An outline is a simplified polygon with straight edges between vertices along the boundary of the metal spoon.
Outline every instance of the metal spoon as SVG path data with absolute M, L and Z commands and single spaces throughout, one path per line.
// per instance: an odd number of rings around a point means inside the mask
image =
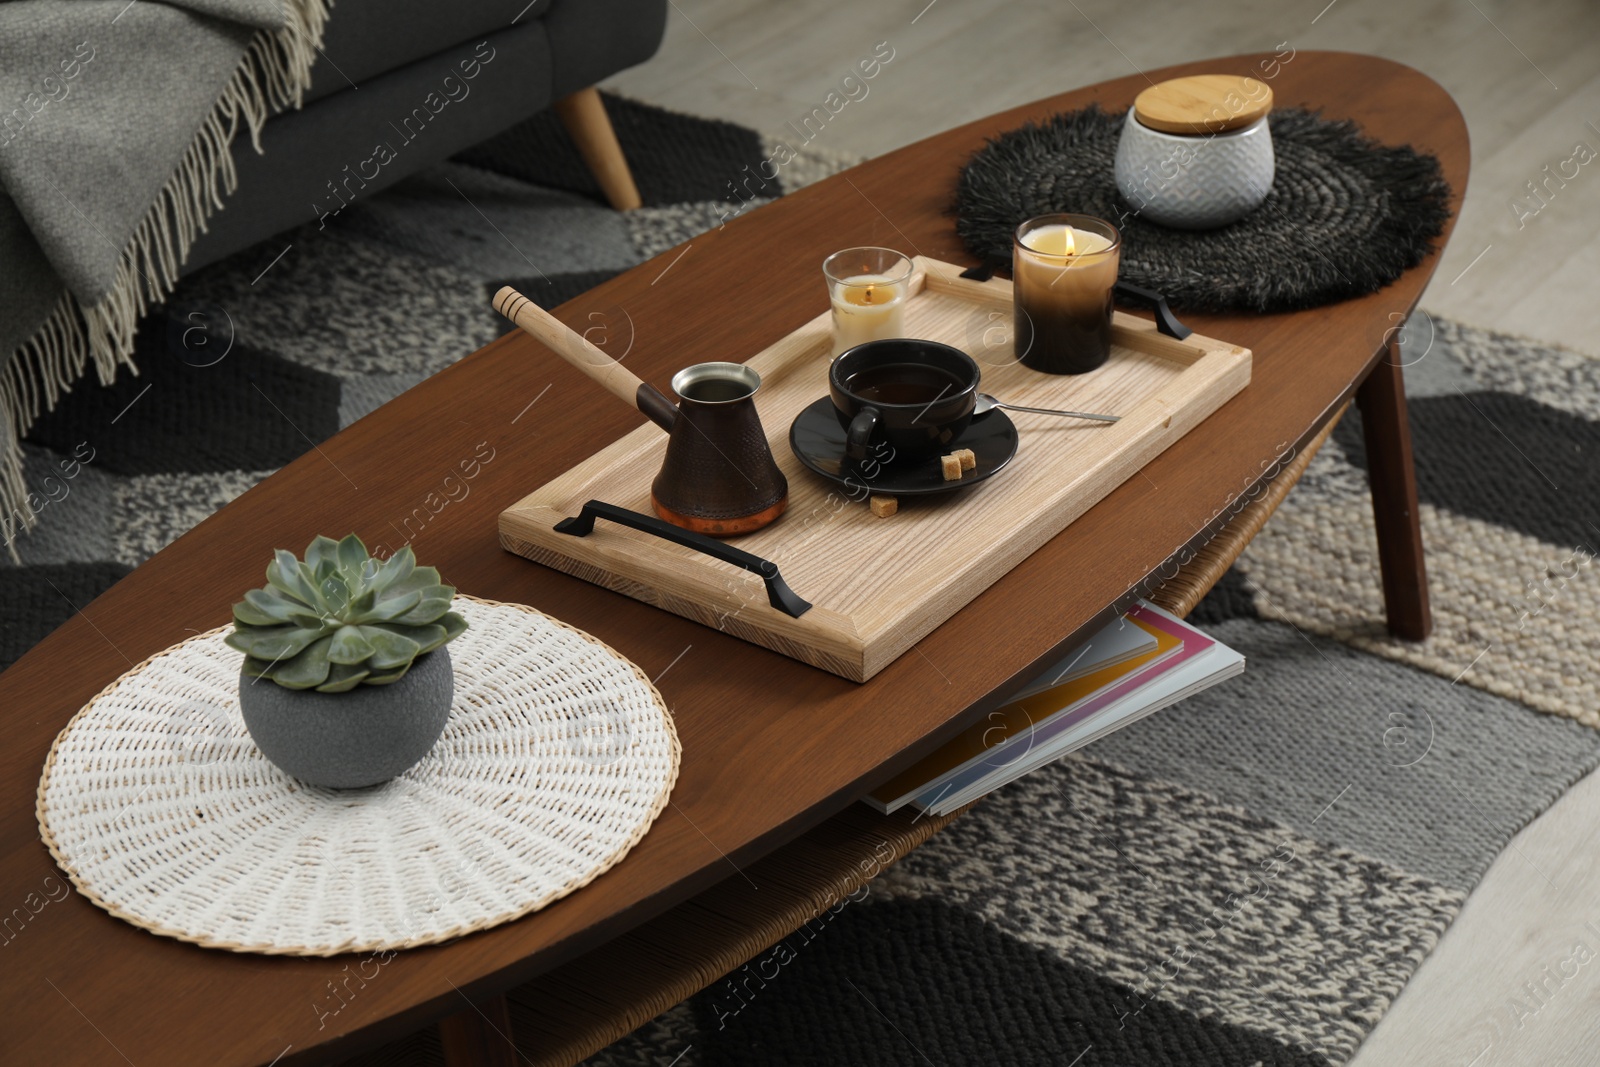
M 1121 420 L 1119 416 L 1021 406 L 1003 402 L 989 394 L 978 393 L 973 415 L 981 415 L 995 408 L 1031 413 L 1062 416 L 1112 423 Z

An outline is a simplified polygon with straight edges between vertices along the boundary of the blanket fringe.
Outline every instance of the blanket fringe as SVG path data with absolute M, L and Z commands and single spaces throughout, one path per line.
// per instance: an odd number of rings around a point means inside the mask
M 0 516 L 0 530 L 12 559 L 20 562 L 15 536 L 32 528 L 37 518 L 24 477 L 20 439 L 41 413 L 52 409 L 82 376 L 91 357 L 101 385 L 113 383 L 119 365 L 138 373 L 131 354 L 139 320 L 150 306 L 159 304 L 173 291 L 191 245 L 238 183 L 230 147 L 242 124 L 259 154 L 261 127 L 273 113 L 302 104 L 332 0 L 285 0 L 285 24 L 279 29 L 257 33 L 212 110 L 120 256 L 112 287 L 101 301 L 86 308 L 69 292 L 64 294 L 35 335 L 13 353 L 0 377 Z

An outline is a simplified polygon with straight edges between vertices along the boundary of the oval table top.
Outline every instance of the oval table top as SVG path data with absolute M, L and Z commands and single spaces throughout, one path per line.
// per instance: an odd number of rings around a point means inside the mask
M 8 1062 L 254 1065 L 328 1062 L 417 1028 L 517 983 L 673 906 L 828 817 L 1006 700 L 1036 669 L 1088 637 L 1133 590 L 1208 529 L 1284 450 L 1306 440 L 1349 397 L 1377 360 L 1385 332 L 1412 310 L 1438 262 L 1437 252 L 1384 291 L 1293 315 L 1184 315 L 1195 331 L 1254 349 L 1254 382 L 1239 395 L 868 683 L 845 680 L 506 553 L 497 543 L 496 516 L 536 486 L 639 424 L 642 419 L 519 332 L 486 346 L 308 452 L 125 577 L 0 676 L 0 902 L 6 910 L 0 989 L 0 1057 Z M 231 603 L 260 580 L 271 549 L 352 531 L 380 544 L 457 465 L 492 450 L 466 496 L 432 517 L 414 540 L 417 555 L 468 594 L 532 605 L 604 640 L 653 676 L 675 715 L 683 746 L 682 772 L 668 808 L 626 860 L 583 890 L 526 919 L 449 944 L 399 953 L 334 1015 L 324 1009 L 347 960 L 268 958 L 203 949 L 135 929 L 71 892 L 39 840 L 33 789 L 54 735 L 101 687 L 155 651 L 229 620 Z M 692 265 L 664 273 L 677 248 L 561 306 L 557 315 L 572 324 L 603 308 L 624 307 L 636 330 L 630 368 L 662 386 L 677 367 L 706 359 L 743 360 L 827 308 L 817 263 L 841 246 L 881 244 L 969 265 L 947 212 L 958 167 L 988 136 L 1092 102 L 1121 110 L 1151 81 L 1219 70 L 1270 78 L 1277 103 L 1355 119 L 1375 138 L 1436 153 L 1459 206 L 1469 169 L 1468 131 L 1450 95 L 1422 73 L 1381 57 L 1303 51 L 1271 68 L 1272 54 L 1204 60 L 1075 90 L 938 134 L 778 200 L 693 239 Z M 734 291 L 761 296 L 721 302 L 707 295 Z

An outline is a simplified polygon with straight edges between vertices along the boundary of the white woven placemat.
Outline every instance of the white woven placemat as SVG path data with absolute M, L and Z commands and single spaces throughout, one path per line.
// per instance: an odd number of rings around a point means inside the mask
M 519 918 L 583 886 L 619 861 L 644 834 L 665 805 L 678 773 L 680 749 L 672 719 L 659 694 L 638 667 L 595 639 L 527 607 L 457 596 L 455 606 L 471 628 L 449 645 L 455 676 L 455 700 L 444 735 L 424 761 L 390 783 L 359 790 L 330 790 L 306 785 L 276 769 L 249 740 L 236 694 L 242 655 L 223 644 L 224 627 L 168 648 L 119 678 L 73 718 L 53 745 L 38 789 L 38 816 L 44 841 L 80 891 L 102 908 L 146 930 L 211 947 L 270 954 L 316 955 L 403 948 L 439 942 Z

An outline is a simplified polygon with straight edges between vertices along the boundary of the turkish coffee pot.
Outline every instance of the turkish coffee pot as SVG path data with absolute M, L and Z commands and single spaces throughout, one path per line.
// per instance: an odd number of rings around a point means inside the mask
M 509 285 L 499 290 L 492 303 L 496 310 L 613 394 L 633 406 L 669 434 L 666 453 L 651 490 L 652 506 L 661 519 L 695 532 L 726 538 L 758 530 L 779 518 L 787 504 L 787 480 L 775 462 L 753 401 L 762 381 L 757 372 L 742 364 L 719 362 L 698 363 L 678 371 L 670 382 L 677 404 Z

